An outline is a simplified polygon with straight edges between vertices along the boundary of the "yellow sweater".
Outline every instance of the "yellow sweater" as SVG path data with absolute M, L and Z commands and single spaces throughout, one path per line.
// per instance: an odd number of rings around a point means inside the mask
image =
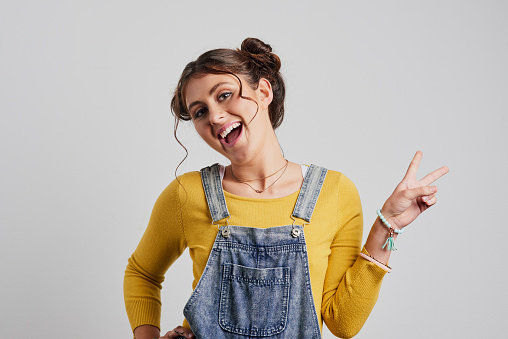
M 382 280 L 386 271 L 357 255 L 361 248 L 363 225 L 361 205 L 358 193 L 353 183 L 339 172 L 328 171 L 326 178 L 309 225 L 304 228 L 308 251 L 311 284 L 316 309 L 321 327 L 324 320 L 331 332 L 337 336 L 347 338 L 356 335 L 365 322 L 377 299 Z M 175 180 L 162 192 L 155 205 L 147 228 L 138 246 L 128 262 L 124 282 L 124 293 L 126 308 L 132 329 L 144 324 L 160 327 L 161 302 L 160 291 L 165 272 L 188 246 L 193 263 L 194 280 L 192 286 L 196 286 L 206 265 L 218 228 L 212 224 L 199 172 L 190 172 L 179 177 L 182 186 Z M 291 215 L 299 192 L 278 199 L 257 199 L 241 197 L 225 192 L 226 202 L 231 215 L 230 224 L 263 228 L 292 224 Z M 185 320 L 184 326 L 189 327 Z

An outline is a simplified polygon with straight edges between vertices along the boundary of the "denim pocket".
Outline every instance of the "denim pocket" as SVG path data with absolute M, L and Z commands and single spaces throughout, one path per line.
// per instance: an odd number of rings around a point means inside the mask
M 224 330 L 241 335 L 252 336 L 271 336 L 282 332 L 286 327 L 288 311 L 290 271 L 289 267 L 281 267 L 260 269 L 231 264 L 224 264 L 223 269 L 220 304 L 219 309 L 219 324 Z

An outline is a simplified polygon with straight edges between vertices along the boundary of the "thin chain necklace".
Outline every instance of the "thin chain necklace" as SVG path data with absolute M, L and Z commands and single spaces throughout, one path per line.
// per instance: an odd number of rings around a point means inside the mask
M 288 166 L 288 161 L 286 158 L 286 162 L 284 166 L 275 172 L 269 175 L 262 178 L 246 180 L 243 180 L 236 177 L 231 166 L 231 173 L 233 177 L 238 183 L 242 183 L 248 186 L 252 189 L 257 193 L 262 193 L 271 187 L 282 177 L 286 170 Z M 283 170 L 279 177 L 267 187 L 261 190 L 259 190 L 250 185 L 248 182 L 258 180 L 262 180 L 271 177 L 280 171 Z
M 270 177 L 274 175 L 280 171 L 285 167 L 288 165 L 288 160 L 284 159 L 286 162 L 283 166 L 276 171 L 269 175 L 262 178 L 250 179 L 241 179 L 235 176 L 232 169 L 232 165 L 231 167 L 231 171 L 233 176 L 237 182 L 241 183 L 254 181 L 258 180 L 262 180 Z

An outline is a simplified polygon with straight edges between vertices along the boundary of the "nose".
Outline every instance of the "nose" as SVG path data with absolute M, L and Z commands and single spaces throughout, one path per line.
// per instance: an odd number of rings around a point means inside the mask
M 224 110 L 217 106 L 213 107 L 209 107 L 209 118 L 210 124 L 214 125 L 221 124 L 226 114 Z

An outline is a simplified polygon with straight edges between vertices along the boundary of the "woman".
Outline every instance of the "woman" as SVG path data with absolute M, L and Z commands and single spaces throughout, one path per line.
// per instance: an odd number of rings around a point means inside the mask
M 124 289 L 127 311 L 136 339 L 160 337 L 160 288 L 166 271 L 188 246 L 193 262 L 194 290 L 184 310 L 184 324 L 165 334 L 162 338 L 245 338 L 262 336 L 276 338 L 320 338 L 323 320 L 337 337 L 352 337 L 361 329 L 376 301 L 383 276 L 390 271 L 387 263 L 397 235 L 421 213 L 436 203 L 437 188 L 429 185 L 449 171 L 444 166 L 418 181 L 415 176 L 423 153 L 417 152 L 404 178 L 379 211 L 363 249 L 361 245 L 363 224 L 360 200 L 354 184 L 341 173 L 314 166 L 299 165 L 285 160 L 274 131 L 283 121 L 285 88 L 280 72 L 280 61 L 268 45 L 257 39 L 247 38 L 239 50 L 225 49 L 210 50 L 185 67 L 170 106 L 176 119 L 175 132 L 180 120 L 191 120 L 198 133 L 209 146 L 226 157 L 232 163 L 226 167 L 215 165 L 179 177 L 169 185 L 156 202 L 147 230 L 129 261 L 125 276 Z

